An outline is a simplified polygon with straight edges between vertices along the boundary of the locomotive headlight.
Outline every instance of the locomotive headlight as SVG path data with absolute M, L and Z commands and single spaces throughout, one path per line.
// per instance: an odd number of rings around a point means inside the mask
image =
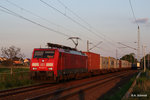
M 53 68 L 48 68 L 48 70 L 53 70 Z
M 31 69 L 36 70 L 38 69 L 34 67 Z
M 46 66 L 53 66 L 53 63 L 46 63 Z
M 32 63 L 32 66 L 39 66 L 39 63 Z

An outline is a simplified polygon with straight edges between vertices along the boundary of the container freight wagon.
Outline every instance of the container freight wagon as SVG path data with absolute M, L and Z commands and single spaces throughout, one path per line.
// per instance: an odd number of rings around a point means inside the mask
M 108 57 L 105 57 L 101 56 L 100 59 L 100 68 L 102 73 L 107 73 L 108 69 Z
M 50 79 L 58 80 L 74 78 L 78 75 L 78 76 L 82 73 L 87 73 L 87 57 L 84 53 L 80 52 L 68 47 L 55 44 L 47 44 L 52 47 L 50 48 L 38 48 L 33 50 L 33 53 L 30 66 L 31 73 L 31 77 L 40 79 L 42 77 Z
M 115 58 L 111 57 L 108 57 L 108 70 L 112 72 L 116 71 L 115 70 Z
M 132 65 L 129 61 L 128 63 L 128 67 L 126 68 L 131 69 Z
M 116 62 L 116 70 L 119 71 L 121 67 L 120 60 L 117 59 Z
M 89 52 L 84 52 L 88 57 L 88 72 L 91 72 L 93 76 L 94 75 L 100 74 L 100 68 L 101 70 L 100 65 L 100 55 L 95 53 Z
M 114 69 L 118 68 L 117 67 L 117 61 L 114 57 Z
M 100 69 L 108 69 L 108 57 L 105 57 L 101 56 L 100 59 Z
M 127 69 L 128 67 L 128 61 L 124 60 L 121 60 L 122 69 Z

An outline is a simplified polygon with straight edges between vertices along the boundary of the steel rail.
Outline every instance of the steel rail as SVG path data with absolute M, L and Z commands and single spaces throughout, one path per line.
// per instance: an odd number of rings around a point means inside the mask
M 127 73 L 122 73 L 119 75 L 114 75 L 113 77 L 111 76 L 109 77 L 111 79 L 108 79 L 108 77 L 105 78 L 101 79 L 99 79 L 95 80 L 80 84 L 71 86 L 71 87 L 64 88 L 60 88 L 59 90 L 52 91 L 52 92 L 40 95 L 30 98 L 24 99 L 27 100 L 37 100 L 44 99 L 53 95 L 56 94 L 62 93 L 62 92 L 76 88 L 77 88 L 87 85 L 100 81 L 104 80 L 105 79 L 107 80 L 103 82 L 101 82 L 101 84 L 103 84 L 112 80 L 118 77 L 120 77 L 124 75 L 129 74 L 129 72 L 125 72 Z M 69 94 L 65 96 L 62 96 L 56 99 L 60 99 L 69 95 Z M 100 83 L 98 83 L 98 84 L 88 87 L 89 88 L 99 85 Z M 77 91 L 72 94 L 79 92 L 80 91 Z

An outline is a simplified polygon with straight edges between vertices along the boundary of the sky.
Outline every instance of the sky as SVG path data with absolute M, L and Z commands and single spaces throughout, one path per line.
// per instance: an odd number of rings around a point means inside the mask
M 91 51 L 99 54 L 102 56 L 108 56 L 120 58 L 122 56 L 126 54 L 133 53 L 137 54 L 137 51 L 119 44 L 118 42 L 132 47 L 137 49 L 137 40 L 138 28 L 137 23 L 140 27 L 140 55 L 142 58 L 142 45 L 146 45 L 146 53 L 150 53 L 150 44 L 149 46 L 150 41 L 149 36 L 150 38 L 150 20 L 149 22 L 150 15 L 149 11 L 150 7 L 150 0 L 130 0 L 132 5 L 133 11 L 132 11 L 129 0 L 0 0 L 0 48 L 5 47 L 9 47 L 13 45 L 17 47 L 21 48 L 21 52 L 25 54 L 25 56 L 30 58 L 32 54 L 33 49 L 41 47 L 45 48 L 48 42 L 74 47 L 74 45 L 72 41 L 67 38 L 72 37 L 78 37 L 82 40 L 79 40 L 79 44 L 77 48 L 78 50 L 85 51 L 87 50 L 87 40 L 91 41 L 90 42 L 89 47 L 91 48 L 95 45 L 101 42 L 98 46 L 92 49 Z M 135 19 L 133 13 L 134 11 Z

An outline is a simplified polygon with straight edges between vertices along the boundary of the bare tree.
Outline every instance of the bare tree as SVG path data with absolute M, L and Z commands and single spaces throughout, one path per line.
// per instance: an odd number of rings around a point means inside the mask
M 3 47 L 1 49 L 2 55 L 1 53 L 2 56 L 12 60 L 12 59 L 16 57 L 21 58 L 25 57 L 24 56 L 24 54 L 21 54 L 21 49 L 14 46 L 10 46 L 9 48 Z

